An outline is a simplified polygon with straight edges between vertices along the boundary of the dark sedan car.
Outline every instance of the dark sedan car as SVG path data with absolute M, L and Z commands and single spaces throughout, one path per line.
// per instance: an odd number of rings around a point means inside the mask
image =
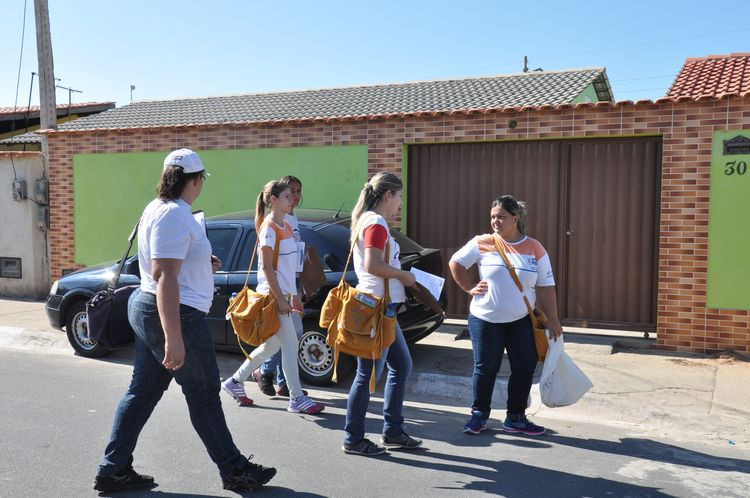
M 304 333 L 300 341 L 298 361 L 302 380 L 314 385 L 324 385 L 330 382 L 333 372 L 333 352 L 325 342 L 326 332 L 318 326 L 319 312 L 329 290 L 339 283 L 349 251 L 349 217 L 333 211 L 300 209 L 295 211 L 300 221 L 301 238 L 309 245 L 313 245 L 320 257 L 327 283 L 305 303 L 303 322 Z M 223 268 L 214 274 L 214 299 L 208 317 L 215 349 L 225 351 L 240 351 L 231 323 L 225 319 L 229 296 L 242 288 L 256 237 L 252 212 L 238 212 L 206 219 L 207 234 L 214 252 L 224 263 Z M 85 309 L 85 302 L 97 292 L 105 289 L 118 264 L 112 262 L 84 269 L 64 276 L 54 283 L 46 302 L 46 311 L 52 327 L 65 331 L 72 346 L 81 355 L 91 357 L 101 356 L 109 352 L 106 348 L 89 339 Z M 410 295 L 397 312 L 407 342 L 415 342 L 429 334 L 442 324 L 443 317 L 420 304 Z M 392 233 L 401 248 L 399 258 L 404 269 L 415 267 L 437 275 L 442 274 L 442 260 L 439 250 L 423 248 L 394 229 Z M 117 287 L 140 284 L 137 256 L 129 256 Z M 339 377 L 344 378 L 352 371 L 353 359 L 342 354 L 339 363 Z M 351 284 L 357 283 L 351 263 L 345 279 Z M 257 282 L 254 262 L 249 284 L 254 287 Z M 445 300 L 441 297 L 441 305 L 445 308 Z

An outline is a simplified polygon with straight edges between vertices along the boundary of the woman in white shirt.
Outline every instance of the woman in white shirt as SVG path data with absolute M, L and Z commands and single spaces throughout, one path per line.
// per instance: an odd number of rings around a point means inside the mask
M 533 327 L 522 295 L 497 249 L 496 242 L 500 244 L 517 273 L 533 309 L 538 294 L 540 307 L 548 316 L 548 329 L 555 339 L 563 333 L 558 319 L 554 279 L 549 257 L 541 244 L 525 234 L 525 204 L 507 194 L 494 200 L 491 207 L 491 226 L 494 233 L 475 236 L 452 256 L 449 266 L 456 283 L 472 297 L 468 321 L 474 356 L 473 390 L 474 396 L 471 417 L 464 427 L 464 432 L 475 435 L 486 429 L 491 410 L 491 399 L 497 374 L 506 350 L 512 370 L 508 386 L 507 414 L 502 428 L 506 432 L 540 436 L 546 429 L 527 420 L 525 411 L 534 373 L 538 359 L 533 336 Z M 467 269 L 475 264 L 479 265 L 480 282 L 473 281 Z
M 253 371 L 252 376 L 258 384 L 260 391 L 269 396 L 276 396 L 289 397 L 290 393 L 281 365 L 282 353 L 280 349 L 276 354 L 267 359 L 259 368 Z M 299 246 L 304 247 L 300 234 L 298 220 L 294 210 L 302 200 L 302 183 L 300 179 L 292 175 L 283 176 L 280 181 L 289 185 L 291 196 L 291 208 L 289 213 L 285 215 L 284 222 L 290 225 L 295 241 Z M 304 331 L 302 319 L 302 313 L 293 313 L 291 314 L 298 340 L 302 337 Z M 279 389 L 274 389 L 274 376 Z M 297 279 L 296 285 L 298 292 L 301 288 Z
M 251 462 L 237 449 L 227 426 L 219 395 L 219 372 L 206 317 L 213 300 L 213 272 L 222 264 L 214 255 L 204 227 L 192 217 L 191 206 L 200 194 L 207 174 L 198 154 L 188 149 L 178 149 L 166 156 L 156 198 L 148 204 L 142 214 L 138 229 L 138 257 L 142 284 L 129 299 L 128 316 L 135 333 L 135 352 L 131 385 L 117 409 L 110 439 L 94 482 L 94 489 L 105 492 L 154 487 L 154 478 L 134 472 L 132 454 L 142 429 L 173 378 L 179 384 L 185 397 L 193 426 L 219 470 L 225 490 L 254 490 L 268 482 L 277 471 Z M 180 442 L 173 441 L 179 454 Z
M 253 371 L 281 348 L 282 354 L 282 367 L 290 389 L 289 412 L 311 414 L 323 412 L 324 405 L 309 398 L 302 390 L 299 375 L 297 359 L 298 341 L 291 313 L 302 313 L 302 306 L 296 287 L 297 247 L 290 224 L 284 218 L 290 211 L 292 204 L 290 186 L 280 181 L 268 182 L 257 198 L 256 213 L 256 230 L 258 234 L 258 247 L 259 255 L 257 292 L 264 294 L 272 294 L 276 300 L 280 321 L 280 327 L 277 333 L 253 351 L 252 360 L 246 360 L 234 374 L 223 383 L 223 389 L 242 405 L 252 404 L 252 400 L 246 395 L 243 384 L 250 376 Z M 273 266 L 273 253 L 277 238 L 280 238 L 277 268 Z
M 405 286 L 415 285 L 415 276 L 410 272 L 401 270 L 398 245 L 391 235 L 386 218 L 394 216 L 401 206 L 402 194 L 402 181 L 393 174 L 384 172 L 376 174 L 364 187 L 352 214 L 351 224 L 354 247 L 353 259 L 358 281 L 357 289 L 375 295 L 380 298 L 384 297 L 385 279 L 389 281 L 390 312 L 395 313 L 399 304 L 405 301 Z M 370 396 L 369 386 L 373 368 L 373 360 L 358 357 L 356 374 L 349 393 L 345 426 L 344 453 L 368 456 L 380 455 L 385 452 L 384 446 L 407 449 L 420 447 L 422 441 L 411 437 L 403 430 L 404 420 L 402 413 L 406 381 L 412 369 L 412 360 L 401 329 L 397 324 L 395 342 L 383 352 L 381 358 L 375 361 L 375 371 L 378 378 L 386 364 L 388 368 L 388 375 L 385 387 L 383 408 L 384 424 L 380 447 L 365 437 L 364 423 Z M 390 247 L 390 260 L 385 262 L 385 250 L 387 241 Z

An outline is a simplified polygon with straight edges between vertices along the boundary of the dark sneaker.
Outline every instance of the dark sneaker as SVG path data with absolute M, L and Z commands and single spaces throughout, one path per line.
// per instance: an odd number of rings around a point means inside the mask
M 376 456 L 384 454 L 387 450 L 383 447 L 377 445 L 366 438 L 359 442 L 352 444 L 345 443 L 342 447 L 342 449 L 345 453 L 364 456 Z
M 290 396 L 290 392 L 287 385 L 283 384 L 283 385 L 279 386 L 276 392 L 277 395 L 283 397 L 288 397 Z M 303 395 L 307 396 L 308 392 L 305 390 L 303 390 Z
M 108 492 L 149 488 L 157 487 L 152 476 L 139 474 L 135 472 L 131 464 L 117 474 L 110 476 L 96 476 L 93 486 L 93 490 Z
M 252 372 L 252 376 L 257 383 L 259 388 L 263 394 L 271 397 L 275 396 L 276 393 L 273 386 L 274 378 L 274 373 L 269 373 L 265 374 L 261 372 L 260 367 Z
M 222 389 L 226 392 L 236 400 L 240 406 L 250 406 L 253 404 L 253 400 L 247 396 L 244 387 L 244 383 L 235 381 L 233 377 L 229 377 L 227 380 L 222 383 Z
M 464 427 L 463 431 L 464 433 L 478 435 L 487 428 L 487 423 L 488 417 L 486 417 L 480 412 L 473 409 L 471 417 Z
M 422 441 L 411 437 L 407 433 L 403 432 L 398 436 L 393 437 L 385 435 L 381 436 L 381 444 L 386 447 L 391 447 L 405 449 L 414 449 L 418 448 L 422 445 Z
M 239 491 L 242 490 L 257 490 L 271 480 L 276 475 L 276 469 L 271 467 L 264 467 L 261 465 L 250 462 L 254 455 L 250 455 L 247 460 L 246 464 L 243 468 L 239 469 L 228 477 L 222 479 L 222 484 L 224 489 Z
M 503 431 L 510 433 L 521 433 L 532 436 L 536 436 L 544 434 L 545 428 L 532 423 L 527 419 L 525 415 L 521 415 L 519 419 L 515 421 L 513 421 L 507 416 L 503 424 Z

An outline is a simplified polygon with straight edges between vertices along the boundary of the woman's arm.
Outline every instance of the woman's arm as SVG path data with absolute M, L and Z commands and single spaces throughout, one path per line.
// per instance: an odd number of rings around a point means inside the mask
M 536 287 L 537 302 L 542 310 L 548 318 L 547 328 L 551 333 L 555 341 L 564 333 L 562 327 L 559 321 L 556 296 L 555 286 L 546 286 L 544 287 Z
M 472 278 L 467 269 L 460 264 L 453 260 L 449 260 L 449 267 L 454 280 L 466 293 L 473 296 L 485 294 L 488 289 L 488 285 L 486 281 L 479 281 L 478 283 L 474 283 Z
M 156 299 L 158 311 L 165 338 L 165 354 L 162 363 L 167 369 L 176 370 L 183 366 L 185 354 L 179 311 L 179 291 L 178 276 L 182 263 L 181 259 L 152 259 L 152 268 L 151 275 L 157 285 Z
M 364 261 L 363 265 L 366 272 L 381 278 L 387 279 L 394 278 L 402 282 L 406 286 L 414 286 L 416 282 L 415 276 L 410 272 L 395 268 L 388 264 L 383 259 L 384 251 L 374 247 L 367 247 L 364 251 Z
M 263 271 L 270 288 L 272 295 L 276 298 L 279 313 L 284 314 L 288 314 L 291 309 L 291 306 L 280 288 L 276 274 L 276 270 L 273 266 L 273 248 L 269 246 L 262 246 L 260 249 L 262 253 L 263 267 Z

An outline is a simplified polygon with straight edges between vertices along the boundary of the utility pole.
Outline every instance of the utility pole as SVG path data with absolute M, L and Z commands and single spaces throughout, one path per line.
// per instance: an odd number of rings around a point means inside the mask
M 47 0 L 34 0 L 37 45 L 39 86 L 40 90 L 40 129 L 56 129 L 56 106 L 54 72 L 53 55 L 50 32 L 48 5 Z M 48 157 L 47 140 L 44 136 L 42 142 L 45 161 Z
M 38 71 L 40 94 L 40 129 L 57 129 L 54 69 L 50 29 L 48 5 L 47 0 L 34 0 L 35 19 L 37 43 Z M 41 143 L 43 160 L 42 177 L 35 181 L 35 192 L 41 193 L 46 205 L 40 205 L 38 212 L 40 227 L 44 233 L 46 250 L 44 255 L 45 283 L 49 286 L 50 276 L 50 262 L 51 258 L 49 240 L 50 201 L 48 184 L 49 158 L 48 138 L 45 134 L 41 134 Z

